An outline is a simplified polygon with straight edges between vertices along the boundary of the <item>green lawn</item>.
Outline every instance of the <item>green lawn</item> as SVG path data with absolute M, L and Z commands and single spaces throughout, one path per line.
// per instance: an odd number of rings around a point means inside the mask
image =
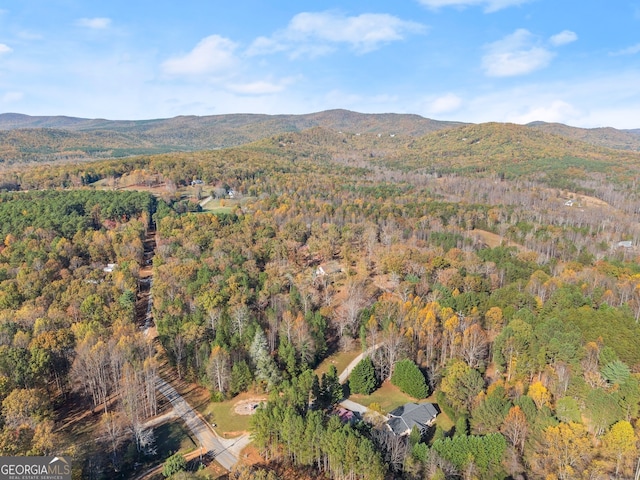
M 216 213 L 232 213 L 239 201 L 232 199 L 212 199 L 203 206 L 203 211 L 207 212 Z
M 438 425 L 446 432 L 450 431 L 454 426 L 454 422 L 450 418 L 445 412 L 441 410 L 436 419 L 435 425 Z M 436 395 L 434 391 L 426 400 L 426 401 L 437 404 Z
M 197 447 L 197 439 L 191 436 L 191 432 L 186 427 L 183 421 L 177 420 L 157 426 L 154 431 L 158 453 L 157 458 L 164 459 L 176 452 L 188 453 Z
M 203 211 L 207 212 L 218 213 L 232 213 L 238 205 L 246 205 L 246 204 L 256 200 L 256 197 L 244 197 L 240 199 L 213 199 L 206 203 L 204 207 L 203 206 Z
M 237 436 L 242 432 L 250 430 L 251 415 L 240 415 L 235 413 L 234 409 L 237 403 L 252 398 L 266 399 L 266 396 L 257 396 L 250 393 L 243 393 L 230 400 L 222 402 L 210 402 L 204 409 L 199 409 L 208 422 L 212 424 L 216 424 L 215 430 L 221 435 L 229 438 Z
M 388 413 L 399 406 L 409 402 L 419 402 L 424 400 L 417 400 L 403 393 L 395 386 L 388 381 L 386 381 L 375 391 L 371 395 L 351 394 L 349 399 L 368 407 L 372 403 L 378 403 L 381 407 L 384 413 Z
M 435 424 L 441 427 L 443 431 L 448 432 L 454 427 L 454 423 L 443 410 L 442 410 L 436 419 Z
M 339 374 L 348 366 L 351 361 L 361 353 L 361 351 L 357 350 L 355 351 L 344 352 L 340 351 L 335 353 L 323 360 L 323 361 L 315 370 L 315 372 L 320 378 L 322 374 L 327 372 L 332 364 L 336 366 L 338 374 Z

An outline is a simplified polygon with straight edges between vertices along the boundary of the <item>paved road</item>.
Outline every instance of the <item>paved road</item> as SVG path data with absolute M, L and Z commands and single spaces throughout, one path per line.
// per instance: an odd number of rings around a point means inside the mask
M 355 367 L 364 357 L 369 355 L 382 346 L 381 342 L 370 347 L 355 358 L 345 369 L 341 374 L 340 372 L 339 379 L 340 383 L 345 383 L 349 376 L 352 371 Z
M 228 440 L 218 437 L 211 427 L 186 401 L 170 384 L 160 378 L 159 377 L 156 386 L 158 391 L 166 397 L 171 402 L 177 415 L 181 417 L 205 451 L 212 453 L 215 460 L 228 470 L 230 470 L 237 463 L 240 450 L 249 443 L 250 439 L 248 434 L 232 439 Z

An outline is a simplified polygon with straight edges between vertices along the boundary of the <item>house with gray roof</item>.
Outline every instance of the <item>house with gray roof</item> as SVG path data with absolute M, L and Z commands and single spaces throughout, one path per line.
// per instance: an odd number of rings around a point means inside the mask
M 388 414 L 387 425 L 394 434 L 400 436 L 409 434 L 415 425 L 422 435 L 428 427 L 431 426 L 438 414 L 438 411 L 432 403 L 426 403 L 418 404 L 409 402 L 402 406 L 397 408 Z

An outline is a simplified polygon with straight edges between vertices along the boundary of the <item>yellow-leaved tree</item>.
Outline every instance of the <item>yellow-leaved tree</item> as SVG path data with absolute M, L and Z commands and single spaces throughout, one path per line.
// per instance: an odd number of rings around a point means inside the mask
M 533 457 L 533 465 L 536 473 L 546 478 L 556 478 L 560 480 L 567 480 L 579 478 L 593 456 L 593 444 L 584 425 L 572 422 L 570 423 L 561 423 L 556 426 L 547 427 L 543 432 L 539 444 Z
M 637 449 L 636 444 L 637 438 L 631 424 L 627 421 L 619 421 L 613 425 L 607 433 L 603 437 L 604 454 L 615 463 L 615 478 L 619 478 L 620 473 L 626 478 L 631 475 L 634 461 L 637 455 Z
M 528 392 L 528 396 L 533 400 L 539 410 L 544 406 L 550 404 L 551 396 L 547 388 L 540 381 L 536 381 L 530 385 Z

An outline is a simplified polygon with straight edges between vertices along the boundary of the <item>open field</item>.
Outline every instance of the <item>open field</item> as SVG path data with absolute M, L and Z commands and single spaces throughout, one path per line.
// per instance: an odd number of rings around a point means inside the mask
M 242 202 L 240 200 L 232 199 L 212 199 L 203 206 L 203 211 L 214 213 L 232 213 L 236 206 Z
M 247 415 L 246 412 L 240 413 L 235 409 L 247 402 L 266 400 L 266 395 L 257 395 L 249 392 L 245 392 L 229 400 L 222 402 L 211 402 L 199 409 L 200 411 L 210 424 L 216 424 L 215 429 L 217 433 L 225 438 L 233 438 L 249 430 L 250 429 L 251 415 Z
M 418 402 L 422 400 L 417 400 L 401 392 L 400 389 L 387 380 L 376 390 L 370 395 L 353 394 L 348 398 L 353 401 L 361 404 L 367 407 L 372 403 L 378 403 L 381 407 L 384 413 L 388 413 L 399 406 L 403 405 L 408 402 Z
M 346 352 L 339 351 L 331 355 L 325 359 L 321 363 L 315 370 L 315 372 L 320 378 L 322 374 L 328 372 L 330 365 L 335 365 L 335 366 L 339 375 L 349 364 L 349 363 L 361 353 L 359 350 L 355 350 Z
M 477 229 L 473 229 L 471 232 L 476 235 L 480 236 L 480 237 L 485 244 L 491 248 L 499 247 L 503 245 L 510 247 L 516 247 L 520 251 L 528 251 L 525 247 L 509 240 L 499 235 L 485 230 Z

